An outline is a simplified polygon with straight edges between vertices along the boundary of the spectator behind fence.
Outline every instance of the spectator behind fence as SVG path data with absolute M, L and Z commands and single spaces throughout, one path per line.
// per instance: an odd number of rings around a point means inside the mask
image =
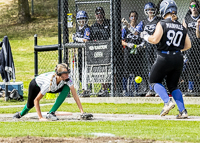
M 154 3 L 150 2 L 149 2 L 145 4 L 144 11 L 145 15 L 149 17 L 145 19 L 140 22 L 136 27 L 136 34 L 141 33 L 139 32 L 145 31 L 149 34 L 152 35 L 154 33 L 156 25 L 161 19 L 161 18 L 156 16 L 157 14 L 157 9 Z M 151 67 L 153 64 L 156 56 L 156 52 L 155 50 L 157 46 L 149 43 L 144 44 L 146 45 L 145 54 L 146 58 L 144 62 L 144 69 L 147 69 L 143 76 L 142 76 L 145 81 L 146 79 L 146 83 L 148 83 L 149 74 Z M 155 93 L 150 85 L 146 85 L 148 90 L 148 86 L 149 86 L 149 90 L 146 95 L 146 97 L 153 96 L 155 95 Z
M 97 7 L 95 11 L 96 22 L 91 26 L 92 32 L 92 37 L 91 35 L 92 40 L 96 41 L 97 40 L 108 40 L 110 37 L 110 20 L 105 18 L 105 13 L 103 8 L 101 7 Z
M 97 7 L 95 11 L 96 22 L 91 26 L 91 32 L 92 30 L 91 35 L 92 35 L 91 38 L 93 41 L 102 40 L 106 40 L 110 39 L 110 20 L 105 18 L 105 13 L 103 8 L 101 7 Z M 98 96 L 104 96 L 102 97 L 108 96 L 108 85 L 110 84 L 106 83 L 102 83 L 102 87 L 98 94 Z
M 198 58 L 200 53 L 199 47 L 200 43 L 200 39 L 198 39 L 199 35 L 199 20 L 200 16 L 199 9 L 199 2 L 195 0 L 191 0 L 190 4 L 189 5 L 189 9 L 183 21 L 183 25 L 186 29 L 187 28 L 189 36 L 191 40 L 192 46 L 192 48 L 187 51 L 186 54 L 187 59 L 184 61 L 187 61 L 186 69 L 185 70 L 186 74 L 183 74 L 187 76 L 188 74 L 188 79 L 185 80 L 188 80 L 188 92 L 185 93 L 186 97 L 188 95 L 193 95 L 191 96 L 197 95 L 197 93 L 199 90 L 199 86 L 200 79 L 199 81 L 200 68 L 199 63 L 200 65 L 200 58 Z
M 88 21 L 88 14 L 84 11 L 79 11 L 76 16 L 76 18 L 78 26 L 75 34 L 73 34 L 73 39 L 75 43 L 81 43 L 89 41 L 91 38 L 91 27 L 87 25 Z M 82 78 L 84 73 L 85 75 L 85 70 L 82 68 L 84 60 L 83 62 L 81 57 L 85 55 L 82 55 L 82 48 L 78 48 L 78 60 L 79 76 L 79 80 L 82 82 L 83 79 Z M 86 85 L 83 83 L 82 83 L 83 87 L 82 85 L 83 91 L 84 89 L 83 93 L 84 95 L 85 90 L 83 86 Z M 90 91 L 91 89 L 91 83 L 90 85 Z
M 137 54 L 130 53 L 133 49 L 135 44 L 138 45 L 142 42 L 142 40 L 139 35 L 135 35 L 135 34 L 131 32 L 135 31 L 135 28 L 137 24 L 138 14 L 136 11 L 131 11 L 129 14 L 130 25 L 127 26 L 122 29 L 122 44 L 124 47 L 124 58 L 123 77 L 122 81 L 123 87 L 123 96 L 134 96 L 133 90 L 132 87 L 132 83 L 134 83 L 135 90 L 136 92 L 135 94 L 139 93 L 138 92 L 139 84 L 137 84 L 134 80 L 134 76 L 140 75 L 139 69 L 140 64 L 138 64 L 139 60 L 142 58 L 139 53 L 139 50 Z
M 156 93 L 160 96 L 164 103 L 164 107 L 160 114 L 162 117 L 168 114 L 170 110 L 176 106 L 173 102 L 169 97 L 166 88 L 162 84 L 163 79 L 166 78 L 167 86 L 170 93 L 173 97 L 179 109 L 179 113 L 176 118 L 179 119 L 183 119 L 188 117 L 188 115 L 184 105 L 182 94 L 178 86 L 179 79 L 183 68 L 183 55 L 181 51 L 185 51 L 191 48 L 191 42 L 189 37 L 187 33 L 187 29 L 180 23 L 177 21 L 178 17 L 176 16 L 177 12 L 177 7 L 176 3 L 172 0 L 163 0 L 160 5 L 160 13 L 164 20 L 162 20 L 156 25 L 156 29 L 153 35 L 150 35 L 145 31 L 141 33 L 141 38 L 150 43 L 155 44 L 160 44 L 157 48 L 157 57 L 151 69 L 150 76 L 150 82 L 152 87 Z

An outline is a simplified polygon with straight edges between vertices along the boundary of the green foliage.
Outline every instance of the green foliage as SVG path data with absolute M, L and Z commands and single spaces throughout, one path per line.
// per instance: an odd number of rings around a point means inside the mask
M 1 7 L 1 11 L 0 16 L 1 17 L 0 22 L 0 39 L 1 39 L 6 35 L 11 39 L 26 39 L 35 35 L 33 34 L 38 34 L 39 36 L 43 36 L 47 37 L 57 36 L 58 31 L 57 24 L 58 19 L 57 16 L 58 15 L 57 8 L 58 8 L 56 0 L 34 0 L 34 15 L 31 16 L 32 20 L 30 23 L 24 24 L 18 24 L 17 22 L 18 6 L 16 1 L 15 3 L 15 1 L 8 5 Z M 31 1 L 29 1 L 29 6 L 31 6 Z

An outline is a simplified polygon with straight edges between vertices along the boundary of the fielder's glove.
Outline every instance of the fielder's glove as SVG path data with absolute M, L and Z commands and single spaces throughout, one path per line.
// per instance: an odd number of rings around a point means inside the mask
M 92 120 L 93 115 L 89 113 L 84 113 L 80 115 L 80 119 L 85 120 Z

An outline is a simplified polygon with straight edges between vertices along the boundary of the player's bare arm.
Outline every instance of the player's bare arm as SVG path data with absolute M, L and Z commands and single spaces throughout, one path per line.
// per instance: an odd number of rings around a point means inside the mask
M 197 38 L 200 38 L 200 29 L 199 31 L 200 23 L 200 19 L 198 19 L 197 22 L 196 30 L 196 34 Z
M 40 91 L 34 101 L 34 103 L 38 116 L 40 121 L 46 121 L 48 120 L 42 117 L 44 116 L 42 116 L 39 104 L 39 101 L 43 98 L 44 94 L 43 96 L 41 92 Z
M 180 50 L 182 51 L 185 51 L 191 48 L 191 42 L 189 37 L 187 33 L 185 41 L 184 49 Z
M 73 85 L 70 87 L 70 89 L 72 93 L 73 97 L 77 104 L 79 109 L 80 109 L 80 111 L 83 115 L 84 112 L 79 98 L 77 94 Z
M 185 19 L 183 19 L 183 22 L 182 24 L 187 30 L 187 26 L 185 22 Z
M 159 43 L 159 42 L 163 34 L 163 30 L 161 25 L 159 21 L 156 27 L 156 29 L 153 35 L 149 36 L 148 41 L 150 42 L 148 43 L 155 44 Z

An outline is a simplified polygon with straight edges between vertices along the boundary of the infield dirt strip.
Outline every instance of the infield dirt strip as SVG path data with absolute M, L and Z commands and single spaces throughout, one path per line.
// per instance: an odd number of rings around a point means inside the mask
M 167 115 L 163 117 L 162 117 L 159 115 L 148 115 L 130 114 L 106 114 L 94 113 L 93 116 L 94 116 L 92 120 L 86 120 L 89 121 L 93 122 L 96 121 L 118 121 L 142 120 L 175 120 L 182 121 L 180 120 L 195 121 L 200 121 L 200 116 L 189 116 L 189 118 L 187 119 L 175 119 L 177 118 L 173 115 Z M 9 122 L 28 121 L 32 121 L 36 122 L 39 121 L 38 118 L 37 113 L 29 113 L 20 119 L 13 119 L 13 114 L 0 114 L 0 121 L 3 122 Z M 80 113 L 62 112 L 56 112 L 56 114 L 59 119 L 57 122 L 60 121 L 81 121 L 80 118 Z M 46 117 L 47 113 L 48 112 L 42 112 L 43 117 Z

